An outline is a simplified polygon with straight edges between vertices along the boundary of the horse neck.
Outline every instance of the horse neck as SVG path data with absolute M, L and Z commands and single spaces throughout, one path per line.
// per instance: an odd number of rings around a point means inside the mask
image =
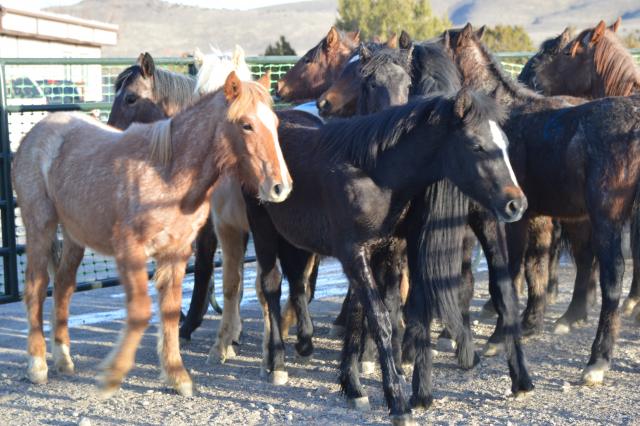
M 170 142 L 172 151 L 171 160 L 167 167 L 168 180 L 184 191 L 183 207 L 188 210 L 196 208 L 205 201 L 223 168 L 231 167 L 230 159 L 231 151 L 227 141 L 224 137 L 221 130 L 226 117 L 226 107 L 220 92 L 177 114 L 172 118 Z

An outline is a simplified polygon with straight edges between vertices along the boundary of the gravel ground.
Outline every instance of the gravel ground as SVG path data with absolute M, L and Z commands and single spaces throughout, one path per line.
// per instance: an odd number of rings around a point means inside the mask
M 51 371 L 47 385 L 32 385 L 24 379 L 26 332 L 23 306 L 19 303 L 0 306 L 0 425 L 47 424 L 55 425 L 80 424 L 84 426 L 108 424 L 144 425 L 151 424 L 183 425 L 190 424 L 243 425 L 266 424 L 389 424 L 378 372 L 362 379 L 371 401 L 371 411 L 363 413 L 347 409 L 336 382 L 340 341 L 329 337 L 330 325 L 340 306 L 341 297 L 325 297 L 311 303 L 311 309 L 316 330 L 314 359 L 306 365 L 295 363 L 291 338 L 286 346 L 290 381 L 284 386 L 276 387 L 261 380 L 259 372 L 262 324 L 259 307 L 253 302 L 243 306 L 244 330 L 240 355 L 223 365 L 209 365 L 205 362 L 220 316 L 209 314 L 191 342 L 182 349 L 185 364 L 192 374 L 197 390 L 196 396 L 188 398 L 180 397 L 159 381 L 158 359 L 155 350 L 155 324 L 149 328 L 137 353 L 137 363 L 116 395 L 105 402 L 97 397 L 95 379 L 99 362 L 107 355 L 122 325 L 122 288 L 112 288 L 80 293 L 74 296 L 71 313 L 77 320 L 71 328 L 72 350 L 77 372 L 73 377 L 60 377 Z M 536 387 L 536 391 L 521 401 L 509 397 L 510 382 L 504 357 L 484 358 L 474 370 L 466 372 L 458 369 L 453 354 L 441 352 L 435 356 L 435 405 L 429 410 L 414 413 L 419 423 L 456 424 L 640 424 L 640 326 L 628 319 L 623 320 L 614 363 L 602 387 L 590 388 L 577 384 L 587 358 L 598 320 L 594 308 L 587 324 L 569 336 L 554 336 L 547 331 L 568 305 L 574 274 L 573 268 L 564 267 L 561 272 L 561 294 L 556 304 L 548 309 L 544 335 L 526 340 L 525 348 Z M 476 275 L 477 287 L 473 306 L 475 342 L 481 348 L 492 329 L 494 320 L 479 319 L 478 312 L 488 294 L 485 272 Z M 102 319 L 82 320 L 98 312 L 113 312 Z M 339 266 L 330 261 L 323 264 L 320 274 Z M 625 281 L 625 294 L 631 278 L 629 272 Z M 47 319 L 50 305 L 48 298 L 45 313 Z

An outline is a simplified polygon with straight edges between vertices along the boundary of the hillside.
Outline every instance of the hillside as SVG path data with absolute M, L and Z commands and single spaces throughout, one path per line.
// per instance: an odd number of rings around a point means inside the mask
M 140 51 L 147 50 L 159 56 L 175 56 L 198 47 L 205 50 L 210 45 L 229 51 L 236 43 L 242 45 L 249 54 L 261 54 L 269 43 L 274 43 L 281 34 L 286 36 L 298 53 L 303 53 L 321 38 L 335 20 L 337 0 L 316 0 L 244 11 L 209 9 L 172 4 L 159 0 L 84 0 L 74 5 L 46 9 L 53 12 L 120 24 L 119 45 L 112 47 L 105 47 L 103 51 L 104 56 L 136 56 Z M 580 28 L 595 25 L 600 18 L 612 22 L 618 15 L 623 17 L 623 31 L 640 28 L 640 3 L 636 0 L 610 0 L 606 4 L 599 0 L 534 0 L 515 2 L 511 0 L 432 0 L 433 9 L 438 15 L 448 14 L 455 25 L 462 25 L 467 22 L 478 24 L 517 24 L 525 26 L 536 44 L 545 38 L 558 33 L 568 24 Z

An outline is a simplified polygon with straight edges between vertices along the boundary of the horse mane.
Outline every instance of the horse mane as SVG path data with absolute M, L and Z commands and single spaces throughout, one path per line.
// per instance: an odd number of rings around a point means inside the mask
M 640 70 L 629 52 L 623 45 L 614 32 L 607 29 L 604 36 L 595 44 L 594 57 L 594 61 L 596 72 L 602 79 L 604 86 L 604 91 L 606 96 L 629 96 L 636 90 L 640 90 Z
M 360 168 L 367 169 L 374 167 L 380 154 L 397 145 L 401 138 L 421 124 L 428 121 L 435 122 L 443 117 L 451 116 L 454 99 L 450 97 L 434 96 L 436 97 L 424 97 L 410 102 L 404 105 L 392 107 L 376 113 L 347 119 L 335 119 L 324 125 L 320 130 L 318 148 L 334 159 L 343 158 Z M 489 97 L 480 93 L 470 92 L 471 103 L 465 116 L 464 121 L 465 125 L 474 127 L 488 120 L 493 120 L 499 123 L 503 122 L 506 116 L 505 111 L 499 104 Z
M 249 110 L 256 107 L 257 104 L 261 102 L 270 107 L 273 105 L 273 100 L 268 90 L 260 83 L 249 81 L 251 82 L 243 82 L 239 96 L 230 103 L 227 113 L 227 119 L 232 122 L 237 122 Z
M 223 86 L 227 77 L 231 71 L 235 71 L 238 77 L 244 81 L 252 81 L 252 76 L 251 71 L 245 60 L 244 51 L 238 46 L 236 46 L 232 56 L 224 54 L 218 49 L 212 48 L 212 52 L 201 57 L 202 62 L 197 74 L 196 79 L 195 92 L 199 94 L 214 92 Z
M 174 105 L 180 110 L 194 103 L 198 99 L 198 95 L 194 91 L 196 81 L 192 77 L 182 74 L 158 68 L 155 68 L 154 77 L 153 94 L 156 99 L 162 99 Z
M 172 118 L 161 120 L 152 123 L 150 130 L 150 158 L 152 162 L 158 162 L 163 167 L 169 165 L 172 159 L 171 126 Z
M 412 80 L 411 95 L 426 95 L 432 93 L 437 93 L 448 94 L 460 90 L 462 83 L 462 78 L 458 69 L 455 64 L 446 53 L 442 45 L 432 42 L 425 42 L 414 46 L 412 66 Z

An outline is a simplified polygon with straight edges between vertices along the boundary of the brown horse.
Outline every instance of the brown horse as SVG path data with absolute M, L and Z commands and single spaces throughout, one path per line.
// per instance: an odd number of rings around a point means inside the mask
M 548 95 L 569 95 L 592 99 L 601 98 L 607 96 L 626 96 L 640 92 L 640 69 L 629 52 L 616 34 L 621 22 L 619 17 L 615 23 L 608 27 L 603 20 L 596 27 L 587 29 L 583 31 L 565 46 L 561 53 L 554 55 L 552 59 L 536 65 L 534 69 L 536 77 L 541 89 Z
M 29 325 L 28 346 L 28 377 L 34 384 L 47 381 L 46 351 L 42 325 L 42 311 L 49 275 L 47 270 L 51 245 L 58 224 L 62 225 L 64 237 L 63 254 L 55 276 L 52 351 L 56 370 L 65 373 L 73 373 L 67 322 L 69 302 L 76 284 L 75 277 L 86 246 L 115 257 L 121 281 L 127 294 L 127 321 L 121 338 L 106 361 L 101 383 L 105 396 L 115 392 L 134 361 L 135 352 L 152 314 L 151 299 L 148 294 L 147 259 L 151 256 L 157 261 L 156 280 L 162 325 L 158 347 L 164 379 L 182 395 L 192 395 L 192 381 L 183 365 L 179 351 L 178 332 L 182 281 L 194 238 L 208 216 L 211 193 L 220 176 L 226 173 L 236 173 L 247 189 L 266 201 L 282 202 L 292 189 L 291 179 L 281 153 L 276 131 L 278 120 L 271 108 L 271 100 L 266 85 L 243 82 L 232 71 L 221 90 L 203 97 L 193 106 L 169 119 L 145 125 L 133 125 L 124 133 L 81 115 L 64 113 L 50 115 L 35 126 L 24 138 L 13 162 L 13 181 L 26 229 L 27 243 L 27 266 L 25 286 L 25 300 Z
M 342 33 L 333 26 L 326 36 L 320 42 L 301 57 L 298 61 L 277 83 L 277 95 L 285 101 L 290 102 L 309 100 L 318 98 L 332 83 L 336 79 L 359 45 L 360 40 L 358 32 Z

